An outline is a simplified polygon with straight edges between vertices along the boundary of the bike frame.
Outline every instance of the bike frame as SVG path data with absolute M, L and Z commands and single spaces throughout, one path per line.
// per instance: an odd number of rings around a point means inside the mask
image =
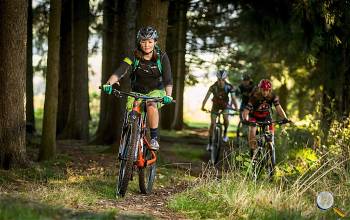
M 155 163 L 157 159 L 156 153 L 152 150 L 151 149 L 150 144 L 147 139 L 146 137 L 147 123 L 146 125 L 147 115 L 147 109 L 145 105 L 147 101 L 140 101 L 136 98 L 134 99 L 132 111 L 130 111 L 126 114 L 127 120 L 124 120 L 124 126 L 122 127 L 128 126 L 131 122 L 127 119 L 134 118 L 134 119 L 138 118 L 138 124 L 140 129 L 141 129 L 140 133 L 140 137 L 138 141 L 137 148 L 135 152 L 135 158 L 134 165 L 135 165 L 139 168 L 143 168 L 147 166 L 151 165 Z M 144 143 L 149 150 L 150 148 L 151 155 L 151 159 L 149 160 L 145 160 L 143 153 L 143 147 Z M 143 113 L 142 111 L 143 108 Z

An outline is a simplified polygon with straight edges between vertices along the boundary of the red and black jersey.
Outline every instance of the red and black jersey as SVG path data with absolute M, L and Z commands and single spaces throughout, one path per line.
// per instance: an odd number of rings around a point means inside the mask
M 249 99 L 248 103 L 245 107 L 245 109 L 249 110 L 253 117 L 255 117 L 262 118 L 267 116 L 270 115 L 270 111 L 272 107 L 273 104 L 276 108 L 276 106 L 280 105 L 278 96 L 274 94 L 276 93 L 271 92 L 269 96 L 265 97 L 264 98 L 257 88 L 255 89 Z
M 229 102 L 229 94 L 234 93 L 234 87 L 229 83 L 225 82 L 224 86 L 222 87 L 219 86 L 218 82 L 215 82 L 214 84 L 210 86 L 209 91 L 210 92 L 213 94 L 213 100 L 212 98 L 213 104 L 213 106 L 217 106 L 222 108 L 226 108 Z

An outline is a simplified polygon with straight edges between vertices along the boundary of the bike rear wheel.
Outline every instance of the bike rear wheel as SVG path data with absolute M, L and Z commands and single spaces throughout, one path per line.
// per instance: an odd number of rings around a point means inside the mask
M 149 194 L 152 192 L 153 186 L 154 181 L 156 176 L 156 163 L 151 164 L 153 165 L 147 165 L 146 167 L 142 168 L 139 169 L 139 185 L 140 191 L 144 194 Z M 151 152 L 145 145 L 143 150 L 144 154 L 144 157 L 146 161 L 151 159 Z
M 219 158 L 221 147 L 221 134 L 222 132 L 220 128 L 219 127 L 215 127 L 214 129 L 213 144 L 211 152 L 211 161 L 213 164 L 217 164 L 218 160 L 219 162 Z
M 121 154 L 120 163 L 119 173 L 117 187 L 117 196 L 119 196 L 124 197 L 127 190 L 128 184 L 131 178 L 133 169 L 134 159 L 136 149 L 138 140 L 138 127 L 137 120 L 135 119 L 130 123 L 129 132 L 125 134 L 128 141 L 126 142 Z

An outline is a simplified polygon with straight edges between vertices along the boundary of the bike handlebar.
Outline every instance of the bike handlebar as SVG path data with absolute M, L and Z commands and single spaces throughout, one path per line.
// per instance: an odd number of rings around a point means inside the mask
M 160 102 L 161 103 L 163 102 L 163 98 L 161 97 L 152 97 L 144 95 L 139 93 L 131 92 L 126 92 L 115 89 L 112 89 L 112 94 L 119 97 L 125 97 L 129 96 L 134 98 L 136 99 L 140 99 L 144 101 Z M 172 103 L 176 103 L 176 100 L 172 100 Z M 99 89 L 102 89 L 102 86 L 99 86 Z
M 289 123 L 293 123 L 292 122 L 291 120 L 277 120 L 273 121 L 259 122 L 254 122 L 243 120 L 242 123 L 246 125 L 255 126 L 266 126 L 274 124 L 278 124 L 280 125 Z
M 228 109 L 221 110 L 217 112 L 215 112 L 205 109 L 203 109 L 201 110 L 207 113 L 211 113 L 215 114 L 220 115 L 220 114 L 233 116 L 235 115 L 239 115 L 238 110 L 231 108 L 226 108 Z M 237 113 L 227 113 L 223 112 L 226 110 L 232 110 L 236 112 Z

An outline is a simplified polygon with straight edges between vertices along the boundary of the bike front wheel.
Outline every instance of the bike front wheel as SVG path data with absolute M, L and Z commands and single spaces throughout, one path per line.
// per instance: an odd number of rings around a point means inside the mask
M 268 143 L 267 145 L 268 149 L 267 162 L 267 171 L 269 179 L 272 179 L 274 175 L 275 171 L 275 166 L 276 162 L 275 155 L 275 149 L 273 143 Z
M 153 188 L 153 184 L 155 180 L 156 174 L 156 163 L 154 163 L 150 165 L 146 165 L 145 167 L 139 169 L 139 186 L 141 193 L 145 194 L 149 194 L 151 193 Z M 152 157 L 151 150 L 144 146 L 143 153 L 144 151 L 144 157 L 146 161 L 150 160 Z
M 132 175 L 133 169 L 135 151 L 137 146 L 138 138 L 138 126 L 137 121 L 135 118 L 130 124 L 128 129 L 130 130 L 126 133 L 125 140 L 127 142 L 121 141 L 123 142 L 121 143 L 126 145 L 121 147 L 123 147 L 121 154 L 120 160 L 120 164 L 118 180 L 116 193 L 118 197 L 119 196 L 124 197 L 126 193 L 129 181 L 130 181 Z
M 219 127 L 215 127 L 214 129 L 213 144 L 211 152 L 211 161 L 213 164 L 217 164 L 219 160 L 219 156 L 221 148 L 221 129 Z

